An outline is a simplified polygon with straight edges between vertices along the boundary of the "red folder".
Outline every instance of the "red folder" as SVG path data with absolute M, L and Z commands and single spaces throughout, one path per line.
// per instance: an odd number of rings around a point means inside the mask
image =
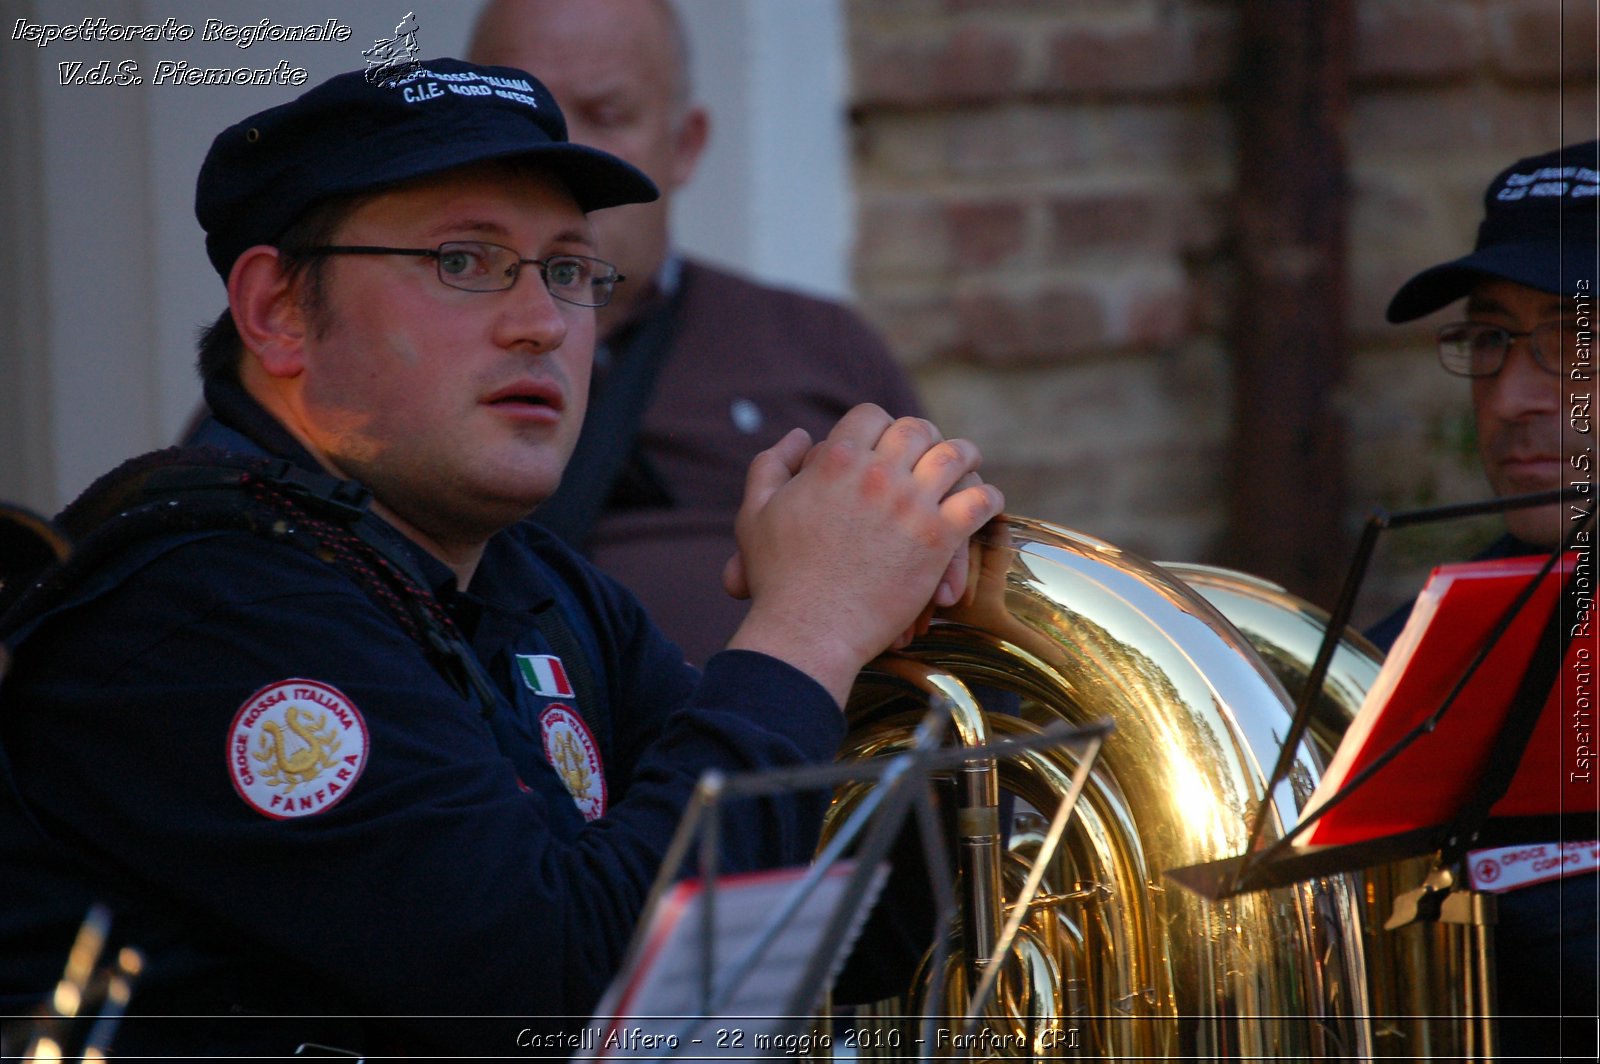
M 1551 613 L 1557 607 L 1564 578 L 1580 565 L 1579 579 L 1592 580 L 1592 554 L 1572 552 L 1548 573 L 1437 724 L 1335 806 L 1298 840 L 1301 845 L 1352 844 L 1449 822 L 1469 798 L 1496 752 L 1497 736 Z M 1435 569 L 1307 808 L 1313 810 L 1443 705 L 1507 609 L 1547 560 L 1545 555 L 1446 565 Z M 1508 792 L 1491 809 L 1491 817 L 1536 816 L 1593 812 L 1600 808 L 1600 763 L 1594 756 L 1597 746 L 1594 689 L 1600 628 L 1586 612 L 1560 620 L 1574 635 Z

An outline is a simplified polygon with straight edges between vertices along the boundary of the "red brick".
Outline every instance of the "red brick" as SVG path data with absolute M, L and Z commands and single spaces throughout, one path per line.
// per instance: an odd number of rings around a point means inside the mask
M 1060 197 L 1050 204 L 1052 248 L 1057 255 L 1064 257 L 1088 249 L 1106 247 L 1171 245 L 1170 214 L 1160 211 L 1153 195 L 1139 193 L 1117 194 L 1091 194 Z
M 1182 287 L 1137 292 L 1130 297 L 1122 330 L 1129 346 L 1146 349 L 1167 346 L 1178 342 L 1191 332 L 1193 315 L 1189 293 Z
M 1042 86 L 1045 90 L 1102 96 L 1123 93 L 1169 92 L 1181 89 L 1209 89 L 1222 84 L 1231 50 L 1231 31 L 1220 19 L 1197 20 L 1185 14 L 1159 23 L 1112 26 L 1077 25 L 1061 28 L 1050 42 L 1048 67 Z
M 1058 361 L 1065 357 L 1101 350 L 1106 347 L 1108 324 L 1103 297 L 1096 293 L 1072 289 L 1061 289 L 1040 294 L 1030 318 L 1034 328 L 1032 356 L 1047 361 Z
M 1092 148 L 1097 163 L 1114 173 L 1129 165 L 1158 165 L 1178 175 L 1200 175 L 1211 169 L 1227 169 L 1234 153 L 1232 123 L 1227 111 L 1213 100 L 1107 108 L 1099 143 Z
M 1347 279 L 1347 304 L 1345 318 L 1349 339 L 1353 342 L 1385 342 L 1406 329 L 1416 330 L 1421 326 L 1396 326 L 1386 322 L 1385 313 L 1386 306 L 1404 282 L 1423 268 L 1445 259 L 1441 257 L 1424 262 L 1417 259 L 1413 264 L 1405 264 L 1386 258 L 1375 263 L 1352 266 Z
M 1457 201 L 1463 190 L 1481 189 L 1492 171 L 1485 173 L 1481 179 L 1455 180 L 1443 187 L 1429 177 L 1459 175 L 1463 168 L 1459 154 L 1447 159 L 1434 160 L 1430 167 L 1371 166 L 1364 169 L 1353 167 L 1348 183 L 1349 235 L 1352 241 L 1367 240 L 1393 248 L 1395 239 L 1417 231 L 1429 222 L 1441 198 L 1440 188 L 1447 187 L 1451 210 L 1470 205 Z
M 1183 102 L 1100 107 L 1024 105 L 983 112 L 959 111 L 948 115 L 946 132 L 951 171 L 963 178 L 1003 177 L 1011 180 L 1030 170 L 1055 178 L 1078 172 L 1118 174 L 1133 166 L 1202 174 L 1209 170 L 1225 170 L 1231 157 L 1232 132 L 1226 116 L 1219 108 Z
M 1046 520 L 1108 540 L 1117 533 L 1116 522 L 1121 515 L 1119 507 L 1110 502 L 1103 490 L 1106 476 L 1106 464 L 1102 459 L 1088 457 L 1068 462 L 1018 459 L 991 458 L 986 447 L 983 474 L 990 482 L 1004 486 L 1007 513 Z
M 1219 255 L 1199 263 L 1188 263 L 1188 311 L 1193 329 L 1199 334 L 1220 334 L 1228 328 L 1234 315 L 1233 301 L 1236 288 L 1233 261 Z
M 1444 80 L 1472 73 L 1483 60 L 1483 33 L 1476 9 L 1454 0 L 1362 0 L 1358 9 L 1352 77 L 1356 84 Z
M 989 175 L 1013 178 L 1025 170 L 1058 172 L 1084 166 L 1096 159 L 1096 116 L 1081 109 L 1059 109 L 1025 106 L 984 113 L 956 112 L 947 119 L 947 151 L 952 171 L 961 177 L 985 177 Z
M 1219 222 L 1213 207 L 1199 204 L 1194 197 L 1145 191 L 1126 192 L 1090 192 L 1056 197 L 1049 205 L 1052 255 L 1066 259 L 1087 249 L 1105 248 L 1174 254 L 1183 249 L 1214 243 L 1219 234 Z
M 882 24 L 889 21 L 940 16 L 947 0 L 848 0 L 848 20 L 852 27 L 866 25 Z
M 1105 319 L 1098 295 L 1080 290 L 1048 290 L 1029 295 L 1014 296 L 985 289 L 957 293 L 953 301 L 959 330 L 950 353 L 997 365 L 1052 362 L 1098 348 L 1105 340 Z
M 957 267 L 963 270 L 994 266 L 1019 256 L 1024 249 L 1027 236 L 1027 206 L 1020 202 L 971 202 L 953 203 L 945 209 L 945 223 L 948 234 L 948 244 Z
M 871 322 L 881 331 L 890 347 L 903 364 L 914 366 L 927 365 L 937 354 L 948 352 L 958 346 L 959 327 L 952 303 L 943 291 L 930 292 L 879 292 L 863 285 L 864 310 Z
M 855 95 L 858 105 L 923 106 L 934 104 L 967 104 L 1003 98 L 1019 90 L 1023 73 L 1022 53 L 1018 42 L 1009 32 L 974 23 L 964 23 L 945 30 L 862 36 L 853 49 Z
M 1554 83 L 1592 83 L 1596 77 L 1597 59 L 1595 50 L 1597 14 L 1593 0 L 1503 0 L 1490 12 L 1490 34 L 1494 65 L 1510 79 L 1521 82 Z
M 1011 509 L 1059 521 L 1123 546 L 1179 557 L 1220 526 L 1220 497 L 1227 467 L 1227 359 L 1219 342 L 1239 300 L 1228 237 L 1239 225 L 1225 197 L 1234 179 L 1234 131 L 1227 103 L 1209 87 L 1235 53 L 1227 38 L 1237 6 L 1221 0 L 848 0 L 858 79 L 856 167 L 863 199 L 860 294 L 871 316 L 909 365 L 942 424 L 982 442 L 988 476 L 1006 489 Z M 1449 442 L 1466 394 L 1438 375 L 1428 340 L 1432 323 L 1387 326 L 1381 314 L 1394 289 L 1414 271 L 1470 248 L 1483 184 L 1508 162 L 1593 127 L 1593 92 L 1556 84 L 1560 4 L 1591 41 L 1593 0 L 1358 0 L 1354 102 L 1347 137 L 1352 167 L 1347 319 L 1361 358 L 1396 356 L 1339 388 L 1348 418 L 1352 520 L 1377 498 L 1393 507 L 1482 496 L 1482 481 Z M 1419 550 L 1430 564 L 1462 550 L 1432 541 Z
M 1442 158 L 1488 148 L 1505 155 L 1505 163 L 1560 143 L 1561 112 L 1556 91 L 1515 91 L 1486 86 L 1469 91 L 1434 88 L 1419 91 L 1358 94 L 1353 101 L 1348 143 L 1371 158 L 1397 154 Z M 1499 166 L 1482 175 L 1484 185 Z
M 1129 495 L 1129 509 L 1135 513 L 1154 514 L 1179 508 L 1198 517 L 1209 517 L 1214 532 L 1223 515 L 1219 488 L 1227 466 L 1225 427 L 1204 425 L 1206 418 L 1184 417 L 1182 409 L 1176 412 L 1183 424 L 1172 427 L 1182 429 L 1186 444 L 1182 449 L 1167 447 L 1128 456 L 1142 467 L 1142 475 L 1134 478 Z M 1197 561 L 1195 553 L 1187 552 L 1175 556 L 1164 550 L 1158 557 Z
M 1401 171 L 1398 167 L 1355 178 L 1347 231 L 1349 253 L 1346 320 L 1353 338 L 1386 340 L 1393 337 L 1396 329 L 1383 318 L 1386 306 L 1401 285 L 1420 270 L 1470 251 L 1480 209 L 1482 187 L 1507 160 L 1490 159 L 1474 153 L 1458 153 L 1435 161 L 1436 170 Z
M 954 15 L 1013 13 L 1038 13 L 1060 17 L 1065 7 L 1061 0 L 944 0 L 945 10 Z
M 933 200 L 921 195 L 873 196 L 863 199 L 857 226 L 856 262 L 861 272 L 868 276 L 925 274 L 931 271 L 943 271 L 951 260 L 951 252 L 943 222 L 943 213 Z
M 935 111 L 900 112 L 880 109 L 859 115 L 853 126 L 855 168 L 858 185 L 890 175 L 898 182 L 905 180 L 919 182 L 943 174 L 948 170 L 950 153 L 947 114 Z

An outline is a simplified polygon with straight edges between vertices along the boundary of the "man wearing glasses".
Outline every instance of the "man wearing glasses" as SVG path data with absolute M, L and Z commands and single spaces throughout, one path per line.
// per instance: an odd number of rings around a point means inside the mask
M 1591 467 L 1593 438 L 1582 397 L 1594 395 L 1593 325 L 1597 197 L 1596 141 L 1518 161 L 1495 179 L 1485 195 L 1486 212 L 1473 253 L 1424 271 L 1403 285 L 1386 310 L 1390 323 L 1412 321 L 1466 296 L 1465 321 L 1443 326 L 1438 334 L 1440 360 L 1447 371 L 1470 378 L 1479 449 L 1487 477 L 1496 494 L 1506 496 L 1559 488 Z M 1508 511 L 1505 554 L 1552 550 L 1563 538 L 1567 525 L 1560 506 Z M 1580 347 L 1580 317 L 1585 318 L 1590 341 Z M 1572 416 L 1575 397 L 1579 416 Z
M 1594 349 L 1597 219 L 1600 214 L 1600 142 L 1591 142 L 1520 160 L 1494 178 L 1485 195 L 1485 213 L 1472 254 L 1427 269 L 1403 285 L 1386 310 L 1390 323 L 1409 322 L 1465 298 L 1464 320 L 1444 325 L 1437 333 L 1439 358 L 1446 371 L 1469 379 L 1479 453 L 1490 485 L 1499 497 L 1567 488 L 1571 503 L 1508 511 L 1505 534 L 1479 556 L 1488 559 L 1550 552 L 1564 542 L 1579 512 L 1594 507 L 1595 460 L 1592 404 L 1596 386 Z M 1503 1052 L 1510 1058 L 1564 1054 L 1594 1059 L 1600 924 L 1596 918 L 1597 877 L 1587 864 L 1578 873 L 1522 885 L 1499 895 L 1496 947 Z M 1397 638 L 1410 611 L 1407 607 L 1368 632 L 1385 648 Z M 1592 567 L 1592 536 L 1586 549 Z
M 848 306 L 759 282 L 686 253 L 674 244 L 674 214 L 714 133 L 715 117 L 694 97 L 687 30 L 677 6 L 664 0 L 497 0 L 480 8 L 469 51 L 474 61 L 536 70 L 563 106 L 572 140 L 611 152 L 647 173 L 662 191 L 659 200 L 602 211 L 593 220 L 608 254 L 630 278 L 609 306 L 597 313 L 598 346 L 589 417 L 569 467 L 586 475 L 568 478 L 540 511 L 540 522 L 635 592 L 689 660 L 701 664 L 722 645 L 744 616 L 745 604 L 720 593 L 717 576 L 732 547 L 735 514 L 749 460 L 786 430 L 800 425 L 820 437 L 846 409 L 871 401 L 898 415 L 921 413 L 912 385 L 879 336 Z
M 554 491 L 582 424 L 598 308 L 622 282 L 596 245 L 587 211 L 655 196 L 645 176 L 610 154 L 569 143 L 556 101 L 530 74 L 440 58 L 382 86 L 350 73 L 222 132 L 200 172 L 195 203 L 211 260 L 227 284 L 228 309 L 202 340 L 201 370 L 211 412 L 193 450 L 147 456 L 96 486 L 61 518 L 79 540 L 78 565 L 33 588 L 0 622 L 15 659 L 0 696 L 0 1014 L 27 1014 L 46 998 L 89 903 L 111 906 L 116 937 L 146 954 L 116 1049 L 124 1055 L 286 1055 L 311 1042 L 356 1052 L 499 1056 L 537 1044 L 563 1054 L 614 973 L 698 778 L 829 760 L 844 729 L 840 706 L 859 668 L 964 592 L 967 538 L 1001 509 L 1000 492 L 977 480 L 977 448 L 871 406 L 852 410 L 823 442 L 794 431 L 752 463 L 727 584 L 752 600 L 747 619 L 702 674 L 687 666 L 628 593 L 525 518 Z M 813 849 L 825 794 L 740 801 L 723 810 L 722 869 L 733 872 L 805 861 Z

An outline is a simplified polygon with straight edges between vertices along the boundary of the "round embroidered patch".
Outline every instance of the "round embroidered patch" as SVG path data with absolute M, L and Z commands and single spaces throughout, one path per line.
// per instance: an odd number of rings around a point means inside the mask
M 270 818 L 285 819 L 322 813 L 342 799 L 360 776 L 368 759 L 368 729 L 363 717 L 349 698 L 332 686 L 312 680 L 289 679 L 263 687 L 248 698 L 233 718 L 228 741 L 227 762 L 234 788 L 249 806 Z
M 546 757 L 555 770 L 586 820 L 594 820 L 604 814 L 607 802 L 606 783 L 598 747 L 586 723 L 571 707 L 558 703 L 549 705 L 540 716 L 540 728 Z

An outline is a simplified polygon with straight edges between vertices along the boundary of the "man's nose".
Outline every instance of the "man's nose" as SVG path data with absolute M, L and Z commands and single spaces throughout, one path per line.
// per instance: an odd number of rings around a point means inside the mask
M 524 267 L 513 287 L 502 294 L 504 301 L 498 324 L 500 342 L 505 346 L 527 345 L 542 353 L 561 347 L 567 334 L 568 322 L 563 306 L 550 292 L 539 269 L 530 265 Z
M 1560 381 L 1557 375 L 1541 367 L 1535 359 L 1530 337 L 1522 336 L 1514 339 L 1507 350 L 1504 363 L 1498 373 L 1488 380 L 1488 401 L 1496 414 L 1509 419 L 1532 414 L 1558 411 L 1560 406 Z

